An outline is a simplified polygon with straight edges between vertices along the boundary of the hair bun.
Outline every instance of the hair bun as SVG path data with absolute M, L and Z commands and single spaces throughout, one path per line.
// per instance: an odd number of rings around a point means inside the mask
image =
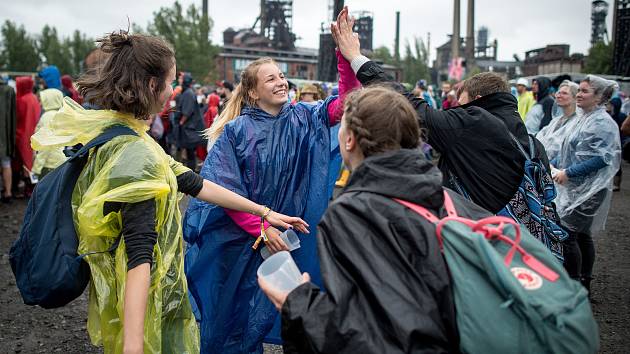
M 133 36 L 128 33 L 130 32 L 123 30 L 119 30 L 121 31 L 111 33 L 107 35 L 103 38 L 98 41 L 101 43 L 101 48 L 105 51 L 111 50 L 119 48 L 126 46 L 132 46 L 132 40 Z

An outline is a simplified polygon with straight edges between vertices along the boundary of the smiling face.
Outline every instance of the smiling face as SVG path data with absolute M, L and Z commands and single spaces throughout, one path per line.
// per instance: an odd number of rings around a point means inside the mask
M 594 90 L 588 82 L 582 81 L 579 86 L 579 89 L 576 97 L 577 101 L 577 106 L 588 112 L 592 110 L 598 103 L 600 99 L 599 95 L 595 95 Z
M 264 109 L 267 107 L 280 107 L 288 101 L 288 83 L 284 75 L 275 63 L 266 63 L 261 65 L 257 73 L 257 82 L 255 90 L 249 92 L 250 97 L 255 100 L 258 106 Z

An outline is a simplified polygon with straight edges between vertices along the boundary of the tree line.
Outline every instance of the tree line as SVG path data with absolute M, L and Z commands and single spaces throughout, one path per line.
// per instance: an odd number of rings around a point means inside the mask
M 54 26 L 45 25 L 39 34 L 29 34 L 22 25 L 6 20 L 0 29 L 0 70 L 5 71 L 28 72 L 35 72 L 39 70 L 45 65 L 56 65 L 63 74 L 69 74 L 76 78 L 82 71 L 82 63 L 86 55 L 96 46 L 95 39 L 88 37 L 77 29 L 70 37 L 61 37 Z M 197 7 L 191 4 L 186 10 L 177 0 L 171 7 L 163 7 L 153 13 L 153 19 L 144 27 L 136 24 L 132 24 L 132 32 L 155 35 L 163 38 L 171 44 L 175 50 L 178 70 L 189 71 L 199 82 L 209 82 L 216 79 L 214 60 L 220 49 L 211 43 L 209 35 L 212 27 L 212 20 Z

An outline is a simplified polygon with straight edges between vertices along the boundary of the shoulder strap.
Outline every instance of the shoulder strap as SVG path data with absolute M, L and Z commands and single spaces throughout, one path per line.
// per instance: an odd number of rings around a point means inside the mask
M 532 135 L 530 134 L 528 134 L 529 143 L 530 151 L 530 159 L 534 159 L 536 155 L 535 154 L 536 149 L 535 148 L 535 143 Z
M 524 157 L 527 159 L 525 160 L 531 160 L 531 159 L 533 155 L 528 155 L 521 143 L 518 140 L 510 131 L 509 134 L 511 138 Z M 532 145 L 532 141 L 530 136 L 530 151 L 531 149 Z
M 84 157 L 88 153 L 90 149 L 100 146 L 106 143 L 114 138 L 118 136 L 125 135 L 133 135 L 137 136 L 138 134 L 130 128 L 125 126 L 119 125 L 114 125 L 106 130 L 98 136 L 79 149 L 69 160 L 71 160 L 80 157 Z
M 394 200 L 403 205 L 409 208 L 432 223 L 437 223 L 441 220 L 439 218 L 425 208 L 417 204 L 406 201 L 400 199 L 394 198 Z M 456 217 L 458 216 L 456 211 L 452 200 L 445 189 L 444 192 L 444 206 L 446 210 L 449 217 Z

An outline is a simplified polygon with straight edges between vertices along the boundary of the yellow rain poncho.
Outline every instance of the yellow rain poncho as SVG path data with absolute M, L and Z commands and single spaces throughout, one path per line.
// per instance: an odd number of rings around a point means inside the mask
M 33 148 L 40 151 L 87 142 L 99 135 L 104 129 L 116 124 L 128 126 L 137 132 L 139 136 L 119 136 L 91 153 L 74 189 L 72 200 L 75 226 L 79 237 L 79 254 L 107 250 L 121 234 L 121 217 L 119 212 L 102 215 L 105 201 L 131 203 L 152 199 L 156 201 L 156 226 L 158 237 L 154 250 L 150 284 L 145 321 L 144 353 L 199 353 L 199 333 L 189 302 L 183 262 L 184 251 L 176 176 L 189 170 L 166 155 L 162 149 L 145 131 L 149 128 L 143 121 L 135 119 L 132 115 L 102 110 L 85 110 L 67 97 L 63 106 L 47 126 L 38 131 L 31 139 Z M 105 353 L 121 353 L 123 342 L 123 311 L 127 264 L 124 239 L 113 254 L 107 252 L 86 256 L 91 272 L 89 299 L 88 331 L 93 344 L 105 346 Z

